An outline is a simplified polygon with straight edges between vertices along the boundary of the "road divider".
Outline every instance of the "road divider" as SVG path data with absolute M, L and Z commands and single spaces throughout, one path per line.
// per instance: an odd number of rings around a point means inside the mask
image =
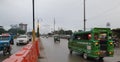
M 39 47 L 39 41 L 41 41 L 37 39 L 36 41 L 31 42 L 19 50 L 19 51 L 12 55 L 8 58 L 3 61 L 4 62 L 38 62 L 38 58 L 40 55 L 40 54 L 39 50 L 40 52 Z

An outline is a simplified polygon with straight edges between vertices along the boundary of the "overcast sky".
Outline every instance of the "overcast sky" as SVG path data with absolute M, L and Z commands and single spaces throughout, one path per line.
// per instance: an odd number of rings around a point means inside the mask
M 35 0 L 35 13 L 36 23 L 38 18 L 40 21 L 40 30 L 42 33 L 46 33 L 52 31 L 53 29 L 53 21 L 55 17 L 56 23 L 56 31 L 58 28 L 62 28 L 66 30 L 70 30 L 69 29 L 74 31 L 75 30 L 82 30 L 83 28 L 83 0 Z M 120 18 L 120 0 L 86 0 L 86 19 L 87 29 L 89 29 L 95 27 L 106 27 L 106 23 L 109 22 L 111 24 L 111 28 L 120 28 L 120 22 L 119 24 Z M 24 23 L 28 24 L 28 30 L 29 32 L 32 28 L 32 0 L 0 0 L 0 26 L 4 26 L 4 28 L 9 29 L 11 24 L 15 24 Z

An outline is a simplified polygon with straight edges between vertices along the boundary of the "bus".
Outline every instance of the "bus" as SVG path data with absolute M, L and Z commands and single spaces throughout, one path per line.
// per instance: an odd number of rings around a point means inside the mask
M 89 31 L 77 32 L 76 32 L 72 34 L 70 40 L 69 38 L 68 47 L 71 55 L 73 51 L 77 52 L 81 54 L 82 54 L 83 58 L 86 59 L 89 57 L 97 59 L 103 59 L 105 57 L 113 57 L 114 53 L 114 46 L 113 42 L 111 38 L 112 38 L 112 32 L 110 28 L 94 28 Z

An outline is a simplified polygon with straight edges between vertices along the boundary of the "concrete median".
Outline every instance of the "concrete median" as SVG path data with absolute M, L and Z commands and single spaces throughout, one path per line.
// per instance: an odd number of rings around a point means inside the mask
M 40 56 L 39 47 L 39 39 L 37 39 L 37 40 L 30 43 L 25 46 L 19 50 L 19 51 L 12 55 L 8 58 L 3 61 L 4 62 L 38 62 L 38 57 Z

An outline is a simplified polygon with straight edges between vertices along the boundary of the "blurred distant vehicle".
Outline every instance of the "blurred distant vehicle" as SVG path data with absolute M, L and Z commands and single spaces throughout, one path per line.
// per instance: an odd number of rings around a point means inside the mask
M 47 39 L 49 36 L 46 36 Z
M 6 55 L 7 53 L 11 54 L 11 44 L 13 44 L 14 43 L 13 38 L 10 34 L 3 34 L 1 35 L 0 36 L 0 51 L 3 51 L 3 55 Z
M 18 37 L 16 43 L 16 45 L 23 44 L 28 44 L 29 42 L 29 37 L 26 35 L 21 35 L 19 36 Z
M 54 42 L 59 41 L 60 43 L 60 36 L 58 35 L 54 35 Z

